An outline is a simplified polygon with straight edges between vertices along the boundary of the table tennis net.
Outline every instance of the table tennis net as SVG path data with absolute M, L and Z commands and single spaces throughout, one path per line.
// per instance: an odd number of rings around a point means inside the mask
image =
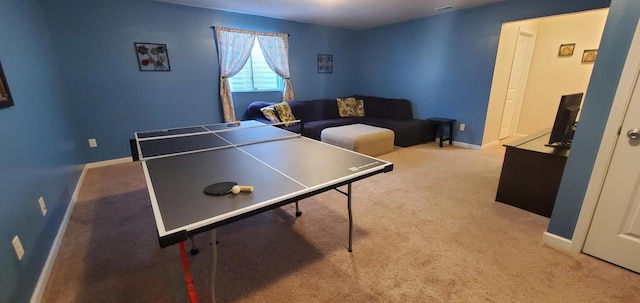
M 302 135 L 277 127 L 285 123 L 264 124 L 254 121 L 242 121 L 238 123 L 224 123 L 149 131 L 135 133 L 135 145 L 139 160 L 145 160 L 227 148 L 238 147 L 246 145 L 263 143 L 271 141 L 300 137 Z M 132 146 L 132 156 L 134 151 Z

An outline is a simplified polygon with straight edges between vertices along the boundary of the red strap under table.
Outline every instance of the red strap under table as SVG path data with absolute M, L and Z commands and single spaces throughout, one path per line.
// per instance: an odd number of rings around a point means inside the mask
M 198 302 L 194 287 L 192 281 L 191 275 L 190 274 L 188 261 L 184 242 L 180 242 L 180 249 L 184 274 L 189 297 L 191 303 L 196 303 Z

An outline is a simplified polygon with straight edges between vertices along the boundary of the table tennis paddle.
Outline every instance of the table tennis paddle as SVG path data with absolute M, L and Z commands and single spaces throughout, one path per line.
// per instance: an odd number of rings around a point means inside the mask
M 237 194 L 241 192 L 253 192 L 254 188 L 253 186 L 240 186 L 235 182 L 218 182 L 208 186 L 204 189 L 204 193 L 210 195 L 225 195 L 229 193 Z

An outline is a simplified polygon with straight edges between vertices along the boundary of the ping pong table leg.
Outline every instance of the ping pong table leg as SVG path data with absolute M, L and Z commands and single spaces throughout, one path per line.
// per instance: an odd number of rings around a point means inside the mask
M 210 287 L 211 303 L 215 303 L 215 279 L 217 268 L 217 255 L 216 234 L 216 230 L 214 229 L 209 232 L 212 249 L 212 255 L 210 273 Z
M 349 239 L 348 252 L 352 252 L 353 227 L 352 209 L 351 206 L 351 197 L 352 183 L 348 183 L 347 186 L 347 192 L 345 192 L 339 188 L 335 188 L 335 190 L 344 195 L 347 196 L 348 207 L 349 229 Z
M 199 251 L 196 246 L 195 243 L 195 239 L 194 241 L 193 236 L 190 236 L 189 238 L 191 243 L 191 247 L 190 251 L 191 255 L 195 255 L 199 253 Z
M 297 217 L 301 216 L 302 212 L 300 211 L 299 210 L 299 204 L 298 202 L 300 201 L 296 201 L 295 204 L 296 208 L 296 212 L 295 213 L 296 217 Z
M 348 251 L 352 253 L 352 248 L 353 228 L 353 223 L 351 205 L 351 183 L 348 183 L 348 190 L 347 195 L 348 207 L 349 227 L 349 242 Z

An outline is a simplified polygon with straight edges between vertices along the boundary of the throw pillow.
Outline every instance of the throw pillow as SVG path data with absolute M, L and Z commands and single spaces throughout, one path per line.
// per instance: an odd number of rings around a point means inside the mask
M 279 116 L 281 121 L 283 122 L 285 126 L 291 126 L 296 124 L 296 122 L 291 122 L 296 120 L 288 103 L 284 102 L 276 104 L 275 103 L 274 107 L 277 112 Z
M 259 109 L 263 113 L 264 117 L 273 123 L 277 123 L 281 122 L 277 115 L 276 111 L 273 105 L 265 107 Z
M 337 98 L 338 109 L 340 117 L 365 117 L 364 105 L 363 100 L 357 100 L 351 96 L 347 98 Z

